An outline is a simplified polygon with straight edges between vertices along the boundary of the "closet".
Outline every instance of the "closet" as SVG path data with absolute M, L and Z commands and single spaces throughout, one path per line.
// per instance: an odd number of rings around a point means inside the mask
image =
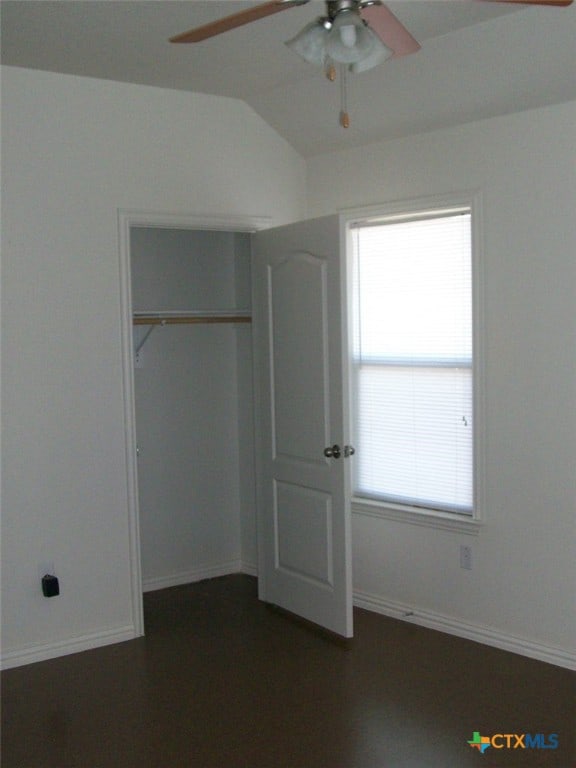
M 134 353 L 134 382 L 138 460 L 138 486 L 142 579 L 144 590 L 162 588 L 239 570 L 254 571 L 256 558 L 251 318 L 250 235 L 246 233 L 133 226 L 130 230 L 130 259 Z

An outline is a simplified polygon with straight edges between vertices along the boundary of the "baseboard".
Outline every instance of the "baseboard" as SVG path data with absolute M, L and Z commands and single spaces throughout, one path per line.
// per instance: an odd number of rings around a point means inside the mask
M 473 624 L 434 612 L 387 600 L 379 596 L 359 591 L 354 591 L 354 605 L 381 614 L 474 641 L 576 671 L 576 655 L 562 649 L 545 645 L 501 632 L 491 627 Z
M 0 669 L 7 669 L 56 658 L 62 656 L 94 649 L 116 643 L 134 639 L 138 636 L 135 631 L 133 626 L 125 626 L 114 629 L 81 636 L 47 644 L 30 646 L 3 654 L 0 663 Z
M 143 592 L 153 591 L 200 581 L 206 579 L 242 572 L 242 561 L 239 559 L 212 564 L 205 564 L 201 565 L 196 568 L 182 572 L 175 573 L 162 577 L 143 579 Z
M 133 639 L 139 636 L 132 625 L 119 628 L 82 636 L 44 645 L 35 645 L 2 654 L 0 658 L 0 669 L 7 669 L 84 651 L 91 650 L 104 646 Z M 237 573 L 242 573 L 252 576 L 257 576 L 257 568 L 255 564 L 238 560 L 233 560 L 213 565 L 207 565 L 188 571 L 170 575 L 170 576 L 143 581 L 143 591 L 152 591 L 202 580 Z
M 249 562 L 245 561 L 241 561 L 240 572 L 246 575 L 249 575 L 254 577 L 258 577 L 258 569 L 256 564 Z

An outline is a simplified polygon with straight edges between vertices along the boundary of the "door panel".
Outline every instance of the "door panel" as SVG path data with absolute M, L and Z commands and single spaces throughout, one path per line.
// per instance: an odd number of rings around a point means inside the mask
M 319 585 L 333 587 L 332 513 L 331 497 L 327 493 L 284 482 L 275 482 L 275 528 L 276 568 L 297 578 L 314 582 Z
M 280 606 L 345 637 L 352 636 L 349 458 L 326 458 L 324 448 L 347 441 L 345 412 L 346 394 L 342 355 L 346 329 L 342 306 L 341 261 L 338 217 L 329 217 L 258 233 L 254 238 L 253 315 L 257 425 L 259 592 L 261 599 Z
M 326 439 L 329 418 L 325 395 L 328 384 L 328 368 L 325 350 L 324 337 L 327 331 L 326 306 L 326 266 L 324 261 L 306 253 L 294 253 L 273 265 L 268 265 L 269 279 L 269 301 L 274 393 L 273 410 L 274 453 L 276 457 L 317 463 L 319 459 L 315 446 Z M 295 373 L 295 361 L 302 358 L 310 362 L 305 376 Z M 310 327 L 320 329 L 320 333 L 309 333 Z

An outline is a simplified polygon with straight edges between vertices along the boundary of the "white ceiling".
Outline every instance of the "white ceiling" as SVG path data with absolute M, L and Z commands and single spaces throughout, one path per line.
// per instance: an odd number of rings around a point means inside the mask
M 170 36 L 261 2 L 206 0 L 2 0 L 0 7 L 2 64 L 242 98 L 304 156 L 389 138 L 394 138 L 506 113 L 576 99 L 576 4 L 568 8 L 543 8 L 464 0 L 401 0 L 387 4 L 422 45 L 420 53 L 390 61 L 369 72 L 349 77 L 347 101 L 352 123 L 348 131 L 338 126 L 339 86 L 328 82 L 320 71 L 300 60 L 282 44 L 324 10 L 324 3 L 315 0 L 198 44 L 176 45 L 167 42 Z

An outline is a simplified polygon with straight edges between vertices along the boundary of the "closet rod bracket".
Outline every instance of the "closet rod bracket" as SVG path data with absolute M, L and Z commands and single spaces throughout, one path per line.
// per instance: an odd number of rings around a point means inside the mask
M 137 357 L 154 330 L 159 325 L 163 327 L 166 325 L 166 320 L 160 318 L 156 321 L 150 324 L 150 326 L 145 334 L 135 349 L 134 355 Z

